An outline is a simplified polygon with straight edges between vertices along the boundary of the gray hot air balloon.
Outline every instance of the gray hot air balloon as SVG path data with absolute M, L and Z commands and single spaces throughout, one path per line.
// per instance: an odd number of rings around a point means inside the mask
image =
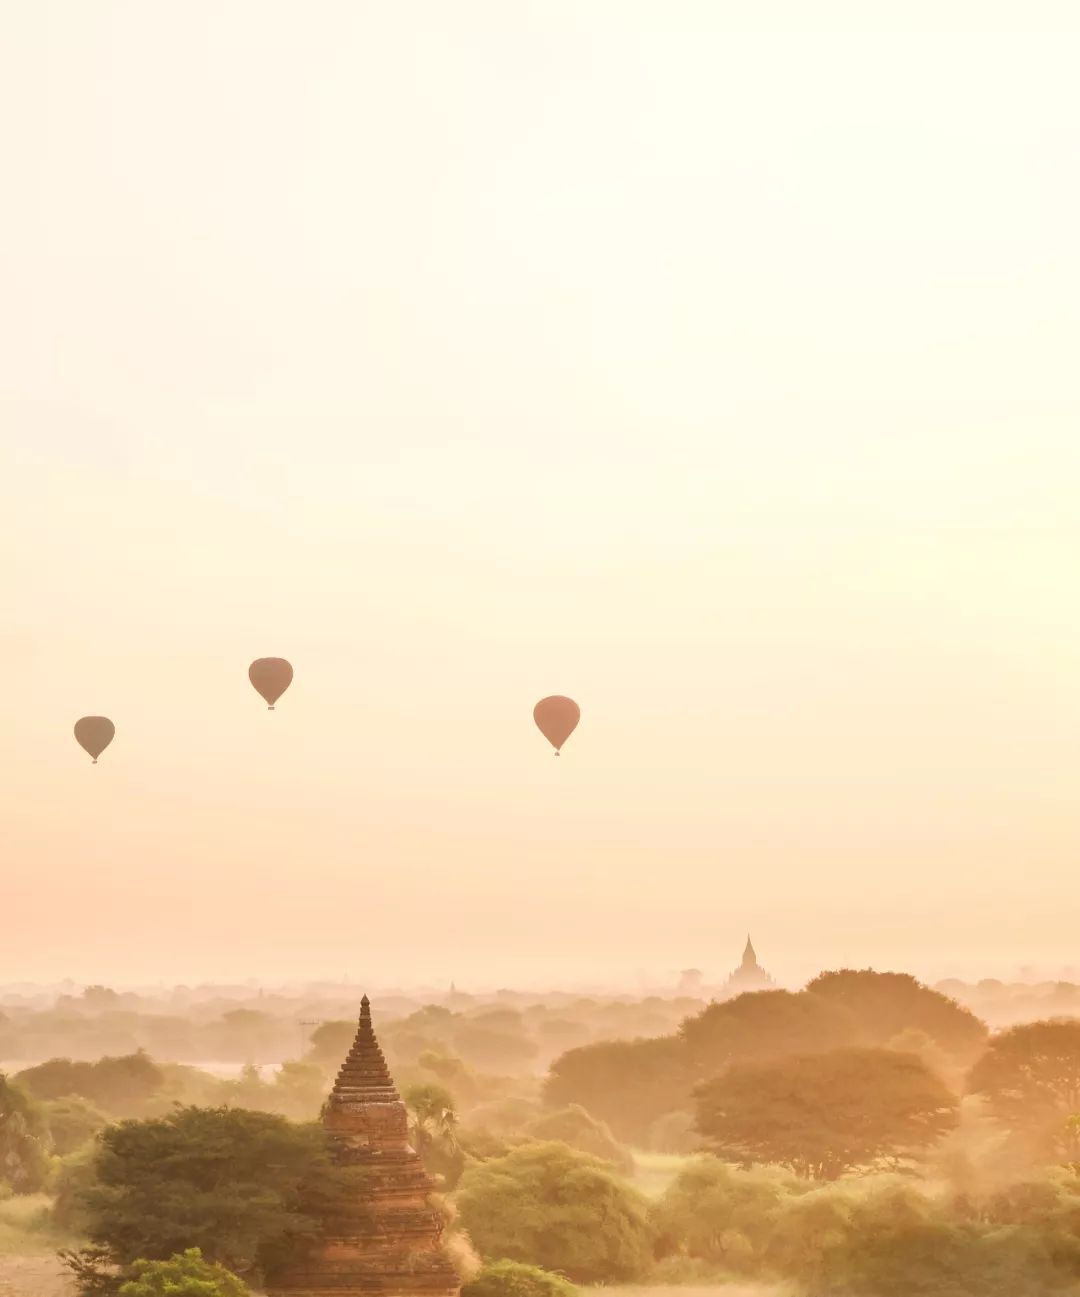
M 249 668 L 249 679 L 256 690 L 266 701 L 270 710 L 274 710 L 274 704 L 289 686 L 293 678 L 293 669 L 289 662 L 281 658 L 263 658 L 252 662 Z
M 572 699 L 562 696 L 549 696 L 537 703 L 534 709 L 534 720 L 540 730 L 555 749 L 556 755 L 577 726 L 580 718 L 580 709 Z
M 74 725 L 74 734 L 77 741 L 93 759 L 95 765 L 99 756 L 111 742 L 115 733 L 115 726 L 109 718 L 97 716 L 81 717 Z

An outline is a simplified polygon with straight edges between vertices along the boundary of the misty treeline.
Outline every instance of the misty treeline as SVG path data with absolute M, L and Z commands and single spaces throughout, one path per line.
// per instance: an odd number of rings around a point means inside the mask
M 906 975 L 848 971 L 824 973 L 799 992 L 761 991 L 718 1002 L 586 999 L 408 1005 L 379 1031 L 408 1110 L 412 1139 L 437 1183 L 469 1297 L 560 1297 L 570 1283 L 776 1282 L 808 1297 L 945 1297 L 1080 1294 L 1080 1020 L 1056 1016 L 993 1032 L 967 1007 Z M 231 1079 L 144 1053 L 44 1059 L 0 1081 L 0 1176 L 11 1194 L 47 1193 L 48 1227 L 82 1243 L 69 1257 L 84 1292 L 105 1294 L 140 1280 L 139 1264 L 223 1268 L 233 1282 L 258 1285 L 282 1256 L 308 1246 L 333 1195 L 355 1191 L 329 1157 L 317 1114 L 356 1025 L 341 1017 L 293 1033 L 294 1058 L 279 1069 L 247 1068 Z M 90 1022 L 131 1008 L 75 1005 L 22 1009 L 30 1016 L 61 1012 Z M 202 1025 L 217 1027 L 237 1011 L 214 1004 Z M 296 1007 L 262 1016 L 295 1029 Z
M 0 1060 L 40 1061 L 60 1056 L 91 1061 L 143 1051 L 162 1061 L 202 1064 L 266 1064 L 294 1058 L 306 1048 L 314 1026 L 355 1020 L 360 992 L 339 986 L 321 996 L 251 991 L 250 987 L 210 989 L 200 993 L 183 989 L 155 996 L 91 986 L 77 994 L 54 996 L 0 991 Z M 571 994 L 531 995 L 506 991 L 479 998 L 458 991 L 426 1001 L 402 996 L 380 997 L 380 1038 L 392 1062 L 407 1063 L 425 1048 L 451 1046 L 458 1057 L 481 1070 L 543 1072 L 553 1058 L 574 1046 L 596 1040 L 658 1035 L 674 1030 L 682 1019 L 701 1008 L 703 1001 L 688 997 L 591 997 Z M 346 1028 L 329 1042 L 334 1049 Z

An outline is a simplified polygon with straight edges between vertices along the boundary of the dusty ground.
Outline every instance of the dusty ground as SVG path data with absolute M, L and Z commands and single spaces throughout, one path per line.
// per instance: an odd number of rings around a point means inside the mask
M 38 1256 L 32 1257 L 0 1256 L 0 1297 L 70 1297 L 72 1290 L 66 1281 L 63 1270 L 54 1258 Z

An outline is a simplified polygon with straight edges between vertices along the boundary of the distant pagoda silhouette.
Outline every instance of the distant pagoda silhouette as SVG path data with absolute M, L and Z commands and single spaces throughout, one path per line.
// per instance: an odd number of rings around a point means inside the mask
M 724 986 L 724 996 L 728 998 L 750 991 L 775 989 L 776 984 L 771 976 L 759 965 L 749 934 L 748 935 L 741 962 L 728 978 Z
M 307 1257 L 281 1269 L 267 1286 L 268 1297 L 442 1297 L 456 1297 L 461 1283 L 441 1243 L 443 1222 L 428 1200 L 435 1186 L 408 1140 L 407 1115 L 373 1031 L 369 999 L 364 995 L 356 1038 L 337 1076 L 322 1117 L 338 1163 L 364 1168 L 364 1186 L 337 1218 L 324 1218 L 320 1241 Z

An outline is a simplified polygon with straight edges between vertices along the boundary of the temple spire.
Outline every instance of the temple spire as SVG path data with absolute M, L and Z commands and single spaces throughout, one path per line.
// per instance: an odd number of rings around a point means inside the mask
M 757 968 L 756 954 L 753 947 L 749 933 L 748 933 L 745 947 L 742 958 L 742 966 L 748 968 Z
M 387 1103 L 399 1102 L 399 1097 L 384 1056 L 373 1031 L 369 999 L 365 994 L 362 999 L 357 1031 L 353 1044 L 337 1075 L 329 1101 L 330 1110 L 345 1105 Z

